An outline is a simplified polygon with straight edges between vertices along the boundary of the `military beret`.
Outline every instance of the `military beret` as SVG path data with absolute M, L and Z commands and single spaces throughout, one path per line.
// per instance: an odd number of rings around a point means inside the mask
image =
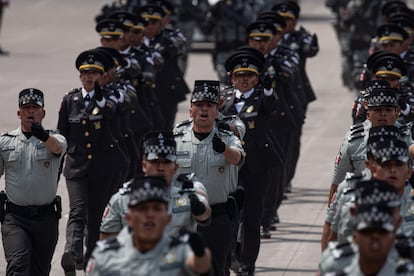
M 211 80 L 196 80 L 194 83 L 194 87 L 193 92 L 191 97 L 191 101 L 192 103 L 202 101 L 208 101 L 217 104 L 219 103 L 220 87 L 220 83 L 219 81 Z
M 100 21 L 96 25 L 95 29 L 100 35 L 101 37 L 106 38 L 120 38 L 122 37 L 125 30 L 125 25 L 124 25 L 120 22 L 114 19 L 104 19 Z
M 44 95 L 42 91 L 38 89 L 34 88 L 26 88 L 19 92 L 18 101 L 18 105 L 21 106 L 31 103 L 33 103 L 41 107 L 44 107 Z
M 105 63 L 108 62 L 107 57 L 101 52 L 97 51 L 94 49 L 90 49 L 80 53 L 76 59 L 75 63 L 76 67 L 79 71 L 94 70 L 103 73 L 105 70 Z
M 119 22 L 128 28 L 133 28 L 136 23 L 136 15 L 126 11 L 119 10 L 110 14 L 108 18 L 113 19 Z
M 387 77 L 400 78 L 405 75 L 407 71 L 406 66 L 400 56 L 390 53 L 382 54 L 377 56 L 372 62 L 372 74 L 379 77 Z
M 263 54 L 258 54 L 256 49 L 254 50 L 250 49 L 245 47 L 243 50 L 239 50 L 235 52 L 227 59 L 225 63 L 225 67 L 227 71 L 233 74 L 254 73 L 258 75 L 263 70 L 265 61 Z
M 295 20 L 296 19 L 298 19 L 300 11 L 300 7 L 297 2 L 293 1 L 283 1 L 281 2 L 276 4 L 270 9 L 277 12 L 281 15 L 281 16 Z
M 151 132 L 146 134 L 143 139 L 143 149 L 145 158 L 150 161 L 154 160 L 158 160 L 160 158 L 164 158 L 172 162 L 176 162 L 176 142 L 172 132 L 160 131 Z
M 258 40 L 256 41 L 266 40 L 270 40 L 276 33 L 276 29 L 272 22 L 266 21 L 256 21 L 247 26 L 246 31 L 249 39 Z
M 274 26 L 276 28 L 277 32 L 282 32 L 283 30 L 286 26 L 286 22 L 284 18 L 280 15 L 274 11 L 267 11 L 260 13 L 257 18 L 258 21 L 264 21 L 271 22 Z
M 141 178 L 135 178 L 133 185 L 132 184 L 133 189 L 130 194 L 129 197 L 128 207 L 133 207 L 144 203 L 151 202 L 160 202 L 168 204 L 169 200 L 169 195 L 168 190 L 167 183 L 164 177 L 154 176 L 146 176 Z
M 141 16 L 147 20 L 161 20 L 165 15 L 165 11 L 160 6 L 154 5 L 145 5 L 138 9 L 137 13 Z
M 408 37 L 408 33 L 400 26 L 396 24 L 392 24 L 388 23 L 389 24 L 384 24 L 378 27 L 376 31 L 376 33 L 380 43 L 383 44 L 389 43 L 395 41 L 401 41 L 401 42 L 407 39 Z
M 367 97 L 368 107 L 388 106 L 397 107 L 398 107 L 398 99 L 397 92 L 398 94 L 398 89 L 389 87 L 387 88 L 376 88 L 372 89 Z

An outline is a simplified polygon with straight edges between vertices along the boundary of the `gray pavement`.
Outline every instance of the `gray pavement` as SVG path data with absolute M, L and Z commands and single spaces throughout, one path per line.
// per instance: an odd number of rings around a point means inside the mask
M 318 34 L 321 49 L 317 57 L 310 59 L 307 66 L 310 77 L 317 94 L 318 100 L 310 105 L 303 132 L 300 158 L 293 184 L 293 191 L 283 203 L 279 212 L 281 222 L 270 240 L 263 240 L 259 258 L 257 262 L 257 275 L 314 275 L 320 256 L 320 238 L 327 202 L 328 189 L 330 184 L 334 158 L 344 135 L 350 124 L 350 108 L 352 104 L 353 95 L 341 87 L 339 52 L 338 45 L 330 23 L 333 17 L 324 6 L 324 0 L 307 0 L 302 2 L 303 26 Z M 80 84 L 74 62 L 77 54 L 86 49 L 98 46 L 98 36 L 95 32 L 93 19 L 103 4 L 110 1 L 90 0 L 86 1 L 82 0 L 14 0 L 5 12 L 0 44 L 12 53 L 7 57 L 0 56 L 0 133 L 16 128 L 19 123 L 16 113 L 17 109 L 17 94 L 22 88 L 35 87 L 45 92 L 47 114 L 44 124 L 47 128 L 56 128 L 57 113 L 61 99 L 66 92 Z M 216 79 L 209 54 L 198 53 L 190 55 L 188 72 L 186 78 L 191 87 L 195 79 Z M 65 229 L 68 212 L 67 193 L 64 180 L 59 183 L 59 194 L 63 196 L 64 211 L 63 218 L 60 223 L 60 235 L 52 265 L 51 275 L 63 275 L 60 264 L 65 238 Z M 179 107 L 177 122 L 188 118 L 189 103 L 184 101 Z M 0 252 L 0 275 L 4 275 L 6 264 L 3 252 Z M 4 188 L 3 178 L 0 178 L 0 189 Z

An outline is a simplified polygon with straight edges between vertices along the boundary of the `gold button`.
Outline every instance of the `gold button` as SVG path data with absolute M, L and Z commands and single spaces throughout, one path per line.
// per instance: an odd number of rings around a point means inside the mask
M 90 160 L 92 159 L 92 155 L 88 155 L 87 159 L 88 157 L 88 160 Z
M 86 120 L 82 120 L 81 124 L 82 122 L 82 125 L 86 125 Z
M 87 138 L 89 136 L 89 132 L 87 131 L 86 130 L 84 134 Z
M 91 144 L 89 142 L 86 146 L 87 148 L 91 148 Z

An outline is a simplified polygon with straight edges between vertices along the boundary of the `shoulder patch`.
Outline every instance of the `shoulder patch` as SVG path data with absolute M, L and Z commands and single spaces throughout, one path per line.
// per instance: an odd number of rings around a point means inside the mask
M 101 252 L 109 250 L 116 250 L 120 248 L 120 245 L 116 237 L 113 237 L 103 240 L 97 242 L 97 247 Z
M 351 129 L 351 133 L 349 134 L 348 141 L 351 141 L 365 136 L 365 133 L 363 125 L 359 126 L 361 127 L 358 127 Z
M 350 128 L 351 131 L 358 129 L 363 129 L 364 127 L 363 123 L 359 123 L 352 125 Z

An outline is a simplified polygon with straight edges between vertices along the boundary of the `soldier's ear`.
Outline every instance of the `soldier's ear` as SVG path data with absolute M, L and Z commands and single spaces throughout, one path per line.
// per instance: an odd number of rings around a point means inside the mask
M 20 119 L 21 117 L 20 110 L 18 110 L 17 113 L 18 118 Z

